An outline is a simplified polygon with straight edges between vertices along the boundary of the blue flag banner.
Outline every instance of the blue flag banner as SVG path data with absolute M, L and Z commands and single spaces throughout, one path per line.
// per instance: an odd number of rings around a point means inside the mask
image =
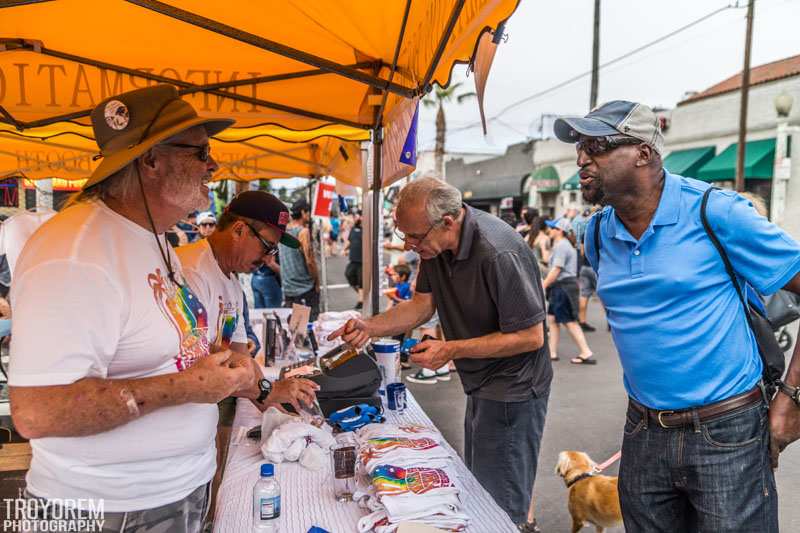
M 419 105 L 418 102 L 406 138 L 400 157 L 399 161 L 404 164 L 416 167 L 417 159 L 417 141 L 418 119 Z

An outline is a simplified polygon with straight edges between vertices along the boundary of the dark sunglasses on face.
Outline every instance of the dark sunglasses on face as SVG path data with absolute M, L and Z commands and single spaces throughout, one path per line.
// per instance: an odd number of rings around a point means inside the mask
M 600 137 L 585 137 L 575 143 L 577 153 L 583 151 L 590 156 L 594 156 L 608 152 L 620 146 L 629 145 L 643 144 L 642 140 L 631 137 L 623 136 L 604 136 Z
M 268 255 L 272 256 L 278 254 L 278 246 L 275 244 L 267 242 L 249 223 L 245 222 L 244 223 L 252 232 L 255 237 L 261 242 L 263 255 Z
M 199 145 L 195 145 L 178 143 L 162 143 L 163 145 L 180 148 L 189 148 L 197 150 L 196 155 L 201 162 L 207 162 L 210 156 L 211 149 L 210 144 Z
M 201 223 L 200 226 L 205 227 L 215 227 L 216 225 L 216 223 L 210 222 L 203 222 L 205 223 Z

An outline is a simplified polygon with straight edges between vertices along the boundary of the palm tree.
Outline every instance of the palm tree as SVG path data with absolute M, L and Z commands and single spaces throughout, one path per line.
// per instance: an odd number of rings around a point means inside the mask
M 469 98 L 478 96 L 475 92 L 468 92 L 455 96 L 457 89 L 463 84 L 460 82 L 451 85 L 447 88 L 435 87 L 433 95 L 423 99 L 423 104 L 427 107 L 438 107 L 436 118 L 436 140 L 434 153 L 435 157 L 435 174 L 442 180 L 444 176 L 444 163 L 446 132 L 446 123 L 444 109 L 444 104 L 451 102 L 454 97 L 458 104 Z

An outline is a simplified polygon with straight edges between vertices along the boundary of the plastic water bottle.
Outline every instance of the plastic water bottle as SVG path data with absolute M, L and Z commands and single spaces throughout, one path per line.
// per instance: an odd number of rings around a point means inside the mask
M 262 533 L 277 533 L 279 528 L 281 505 L 280 486 L 278 482 L 274 477 L 274 464 L 261 464 L 261 477 L 254 486 L 253 492 L 254 514 L 254 531 Z

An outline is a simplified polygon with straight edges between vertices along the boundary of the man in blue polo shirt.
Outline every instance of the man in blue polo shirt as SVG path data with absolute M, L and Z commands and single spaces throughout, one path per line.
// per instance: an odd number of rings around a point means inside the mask
M 777 496 L 769 454 L 776 466 L 778 452 L 800 436 L 800 409 L 789 395 L 800 382 L 800 357 L 796 349 L 784 382 L 788 385 L 768 403 L 760 385 L 763 369 L 757 345 L 742 305 L 721 258 L 701 224 L 700 207 L 707 183 L 669 173 L 662 167 L 663 139 L 655 114 L 645 105 L 613 100 L 581 118 L 560 118 L 553 127 L 559 140 L 575 143 L 584 201 L 606 206 L 590 220 L 585 237 L 586 256 L 598 274 L 598 293 L 604 305 L 624 371 L 624 384 L 630 398 L 624 431 L 619 489 L 625 526 L 628 531 L 666 532 L 681 531 L 778 531 Z M 800 294 L 800 244 L 756 212 L 750 203 L 732 191 L 711 191 L 706 215 L 741 280 L 765 295 L 784 288 Z

